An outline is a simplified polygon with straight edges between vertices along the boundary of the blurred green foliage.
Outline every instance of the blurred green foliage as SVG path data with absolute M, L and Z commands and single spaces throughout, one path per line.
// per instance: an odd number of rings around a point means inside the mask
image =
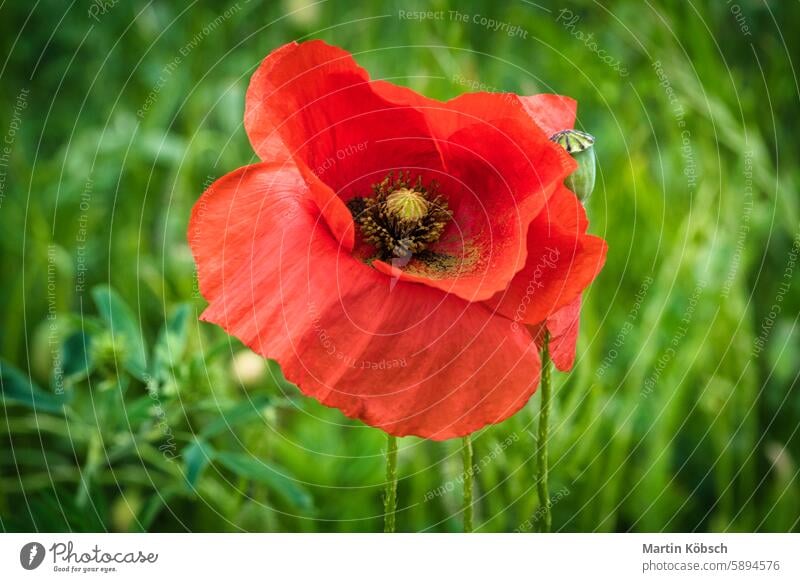
M 267 52 L 292 39 L 321 38 L 349 49 L 371 74 L 444 99 L 472 90 L 563 93 L 579 99 L 579 126 L 598 137 L 598 186 L 589 202 L 592 230 L 610 243 L 608 264 L 587 295 L 577 365 L 571 375 L 557 374 L 551 450 L 554 529 L 570 531 L 797 531 L 800 514 L 798 365 L 800 284 L 790 262 L 798 234 L 798 80 L 789 58 L 800 54 L 797 35 L 787 28 L 800 21 L 800 4 L 742 0 L 732 3 L 575 2 L 565 6 L 526 2 L 227 2 L 5 2 L 0 9 L 3 41 L 0 210 L 2 419 L 0 423 L 0 524 L 4 530 L 103 531 L 381 531 L 384 436 L 300 395 L 274 364 L 255 359 L 221 331 L 196 319 L 202 309 L 185 235 L 189 209 L 212 179 L 255 160 L 241 123 L 248 77 Z M 475 435 L 476 524 L 481 532 L 523 529 L 538 507 L 532 485 L 537 396 L 528 407 L 503 424 Z M 437 443 L 401 438 L 398 529 L 459 531 L 459 442 Z M 417 20 L 404 16 L 414 10 L 442 10 L 442 18 Z M 492 31 L 475 15 L 509 25 Z

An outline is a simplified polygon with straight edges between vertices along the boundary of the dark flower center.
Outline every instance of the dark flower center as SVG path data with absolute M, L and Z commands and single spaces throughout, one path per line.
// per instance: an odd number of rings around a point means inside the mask
M 384 260 L 395 258 L 409 259 L 423 251 L 430 245 L 438 240 L 452 216 L 446 201 L 438 192 L 438 184 L 434 181 L 424 188 L 421 175 L 413 182 L 408 172 L 394 175 L 390 173 L 379 183 L 372 185 L 373 197 L 355 197 L 347 203 L 356 223 L 359 227 L 365 241 L 374 246 L 377 251 L 377 258 Z

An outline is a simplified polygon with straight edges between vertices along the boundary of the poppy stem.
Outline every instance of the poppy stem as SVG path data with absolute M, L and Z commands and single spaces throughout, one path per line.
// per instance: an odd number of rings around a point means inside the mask
M 541 380 L 541 394 L 537 444 L 537 462 L 538 468 L 537 489 L 540 506 L 540 532 L 550 532 L 552 525 L 548 487 L 548 458 L 549 418 L 551 398 L 551 361 L 549 351 L 550 334 L 545 330 L 541 356 L 542 363 Z
M 462 437 L 463 482 L 463 509 L 464 533 L 470 533 L 473 531 L 473 450 L 472 446 L 471 435 Z
M 384 494 L 384 506 L 385 514 L 384 533 L 395 533 L 397 498 L 397 438 L 387 433 L 386 475 L 386 480 Z

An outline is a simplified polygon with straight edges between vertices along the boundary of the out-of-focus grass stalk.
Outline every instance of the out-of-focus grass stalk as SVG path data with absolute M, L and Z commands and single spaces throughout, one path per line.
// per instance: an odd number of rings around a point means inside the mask
M 396 523 L 397 489 L 397 440 L 395 436 L 387 434 L 386 473 L 386 479 L 384 497 L 385 522 L 384 529 L 385 533 L 395 533 Z

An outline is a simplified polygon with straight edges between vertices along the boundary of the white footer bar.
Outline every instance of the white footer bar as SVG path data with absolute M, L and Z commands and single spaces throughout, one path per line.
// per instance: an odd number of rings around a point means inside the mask
M 627 580 L 800 580 L 800 534 L 393 534 L 0 534 L 0 580 L 87 579 L 122 580 L 165 579 L 169 576 L 201 575 L 204 580 L 214 576 L 226 576 L 228 580 L 323 580 L 327 582 L 398 582 L 442 580 L 493 582 L 509 578 L 575 580 L 581 579 L 622 581 Z

